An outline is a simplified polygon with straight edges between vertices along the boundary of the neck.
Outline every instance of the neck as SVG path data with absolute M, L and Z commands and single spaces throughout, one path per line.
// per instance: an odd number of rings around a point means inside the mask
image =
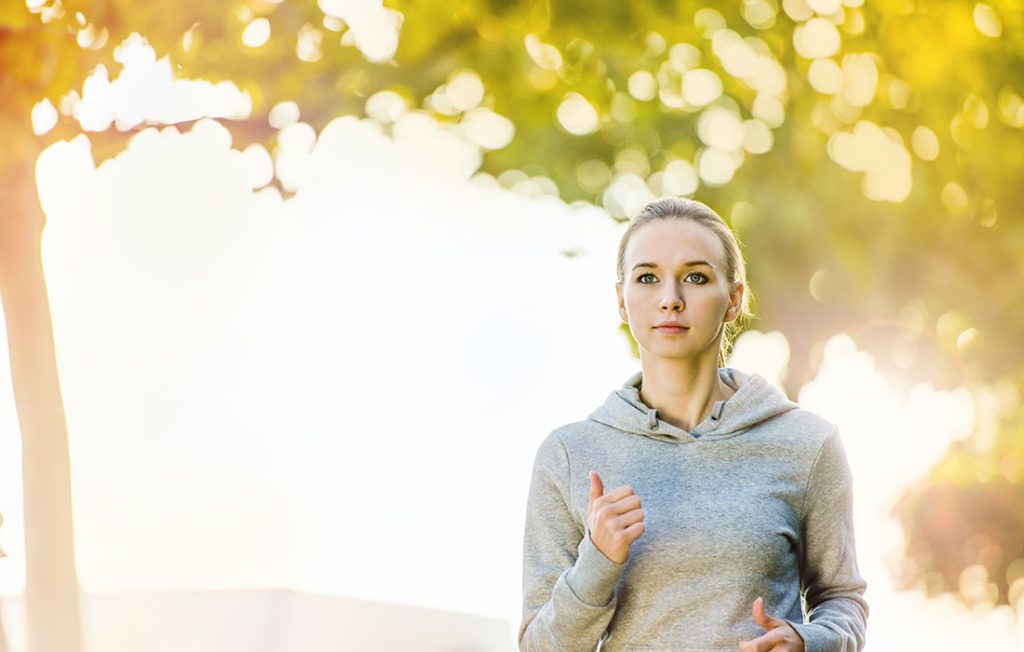
M 686 431 L 690 431 L 710 415 L 716 401 L 727 399 L 736 392 L 721 380 L 718 373 L 717 349 L 714 356 L 703 359 L 692 359 L 676 360 L 641 356 L 642 378 L 640 397 L 645 404 L 657 410 L 659 418 Z

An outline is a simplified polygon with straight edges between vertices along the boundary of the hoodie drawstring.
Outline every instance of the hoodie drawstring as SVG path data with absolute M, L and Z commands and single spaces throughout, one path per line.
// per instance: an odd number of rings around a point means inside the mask
M 719 420 L 725 405 L 725 401 L 719 400 L 714 404 L 711 416 L 713 420 Z
M 657 413 L 656 409 L 652 408 L 648 410 L 647 417 L 648 415 L 649 428 L 653 430 L 658 430 L 658 424 Z

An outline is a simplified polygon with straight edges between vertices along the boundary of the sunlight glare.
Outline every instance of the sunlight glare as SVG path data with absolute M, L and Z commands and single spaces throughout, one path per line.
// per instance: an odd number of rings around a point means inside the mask
M 764 30 L 769 29 L 774 26 L 778 8 L 776 2 L 769 2 L 765 0 L 744 0 L 743 5 L 742 14 L 745 20 L 753 27 Z
M 798 54 L 806 59 L 814 59 L 832 56 L 839 52 L 841 43 L 839 32 L 832 23 L 822 17 L 815 17 L 796 27 L 793 37 L 794 46 Z
M 742 147 L 744 136 L 743 124 L 740 117 L 732 111 L 718 106 L 714 106 L 703 111 L 698 121 L 698 135 L 702 142 L 708 146 L 728 151 L 737 151 Z
M 600 119 L 596 109 L 580 94 L 573 92 L 568 92 L 557 109 L 556 116 L 559 125 L 571 134 L 579 136 L 587 135 L 597 130 L 600 124 Z
M 783 0 L 782 4 L 784 12 L 795 22 L 799 23 L 807 20 L 813 16 L 814 12 L 808 4 L 806 0 Z
M 711 70 L 699 68 L 684 72 L 682 79 L 682 96 L 687 103 L 694 106 L 704 106 L 716 100 L 722 95 L 723 87 L 721 79 Z
M 829 16 L 839 11 L 841 7 L 839 0 L 807 0 L 808 6 L 816 13 L 821 16 Z
M 450 76 L 446 84 L 446 94 L 448 99 L 457 110 L 464 112 L 477 107 L 484 98 L 485 90 L 484 86 L 478 75 L 470 70 L 462 70 Z
M 900 136 L 890 130 L 884 130 L 871 122 L 861 120 L 855 125 L 852 132 L 837 132 L 830 137 L 827 148 L 830 157 L 838 164 L 852 171 L 865 172 L 862 188 L 866 197 L 878 201 L 902 202 L 909 195 L 912 185 L 910 156 L 903 144 L 897 140 Z
M 915 154 L 921 159 L 927 161 L 932 161 L 937 158 L 940 150 L 940 145 L 937 137 L 933 131 L 926 126 L 920 125 L 915 128 L 912 134 L 911 143 Z
M 868 54 L 852 54 L 844 56 L 842 64 L 842 93 L 845 100 L 851 106 L 863 107 L 869 105 L 874 97 L 878 82 L 878 71 L 873 57 Z
M 787 373 L 790 356 L 790 347 L 787 339 L 781 331 L 772 331 L 765 333 L 755 330 L 746 330 L 737 338 L 728 365 L 750 373 L 758 373 L 779 389 Z
M 714 147 L 708 147 L 698 151 L 697 164 L 698 174 L 703 181 L 710 186 L 719 186 L 724 185 L 731 181 L 736 171 L 743 162 L 743 150 L 725 150 Z
M 134 32 L 114 49 L 114 60 L 124 67 L 117 78 L 111 81 L 106 67 L 101 64 L 84 81 L 81 98 L 76 101 L 69 93 L 68 108 L 85 131 L 104 131 L 115 121 L 118 129 L 127 130 L 142 124 L 171 124 L 206 117 L 247 118 L 252 110 L 251 98 L 230 81 L 213 82 L 174 78 L 168 56 L 157 59 L 155 52 L 144 38 Z
M 410 102 L 394 91 L 384 90 L 373 94 L 366 100 L 365 111 L 368 117 L 381 124 L 390 124 L 394 122 L 406 111 L 410 108 Z
M 558 49 L 552 45 L 544 43 L 534 34 L 528 34 L 524 39 L 524 43 L 527 53 L 537 66 L 544 70 L 555 71 L 561 67 L 563 60 L 562 56 Z
M 973 20 L 976 27 L 980 33 L 990 38 L 998 38 L 1002 32 L 1002 23 L 997 13 L 989 4 L 979 3 L 975 5 L 973 12 Z
M 762 122 L 755 119 L 743 121 L 743 149 L 749 153 L 754 154 L 764 154 L 770 151 L 774 144 L 774 137 L 772 131 Z
M 667 60 L 669 67 L 673 70 L 679 73 L 684 73 L 697 67 L 700 63 L 702 55 L 700 50 L 691 44 L 687 43 L 677 43 L 670 47 Z
M 771 128 L 778 128 L 785 122 L 785 109 L 779 99 L 767 93 L 759 92 L 754 101 L 751 110 L 752 115 L 764 123 Z
M 290 101 L 283 101 L 274 105 L 268 113 L 268 122 L 270 126 L 276 129 L 281 129 L 293 123 L 297 122 L 300 118 L 300 110 L 296 102 Z
M 461 133 L 465 135 L 468 139 L 484 149 L 493 151 L 504 148 L 513 141 L 515 133 L 515 127 L 511 120 L 494 112 L 487 108 L 473 108 L 463 115 L 459 125 Z
M 376 63 L 385 63 L 393 58 L 398 46 L 400 29 L 404 16 L 401 12 L 383 7 L 380 0 L 319 0 L 318 5 L 326 16 L 343 20 L 350 27 L 343 35 L 342 44 L 355 46 L 367 60 Z
M 671 196 L 691 196 L 699 186 L 699 179 L 695 169 L 689 161 L 682 159 L 677 159 L 669 162 L 664 168 L 660 182 L 664 194 Z
M 834 60 L 827 58 L 820 58 L 813 61 L 808 70 L 808 80 L 814 89 L 820 93 L 830 95 L 839 92 L 842 88 L 843 77 L 842 72 L 839 66 Z
M 245 28 L 241 36 L 242 42 L 246 47 L 253 48 L 258 48 L 264 45 L 269 39 L 271 35 L 271 26 L 269 20 L 264 17 L 260 17 L 251 21 Z
M 655 78 L 649 71 L 642 70 L 634 73 L 629 77 L 628 84 L 629 93 L 636 99 L 640 101 L 649 101 L 657 97 L 657 82 Z
M 635 215 L 642 207 L 656 198 L 644 180 L 636 174 L 627 173 L 617 176 L 602 194 L 601 200 L 604 207 L 612 217 L 624 218 Z
M 754 71 L 760 55 L 736 32 L 726 29 L 722 29 L 715 33 L 712 39 L 712 49 L 721 61 L 724 68 L 730 75 L 740 79 L 750 76 Z
M 34 105 L 31 114 L 33 133 L 37 135 L 42 135 L 48 132 L 56 125 L 59 116 L 56 109 L 49 98 L 45 98 Z
M 319 61 L 323 55 L 321 47 L 323 40 L 323 32 L 307 23 L 301 27 L 297 36 L 296 47 L 296 55 L 299 60 L 310 63 Z

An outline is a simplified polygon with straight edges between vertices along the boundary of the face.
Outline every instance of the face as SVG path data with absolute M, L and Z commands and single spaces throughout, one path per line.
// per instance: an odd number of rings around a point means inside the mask
M 631 235 L 624 253 L 623 281 L 616 285 L 620 316 L 628 325 L 640 348 L 642 358 L 699 359 L 710 357 L 717 363 L 719 346 L 725 323 L 738 316 L 743 287 L 739 282 L 734 287 L 726 276 L 724 252 L 719 238 L 707 227 L 687 219 L 669 218 L 653 221 L 639 228 Z

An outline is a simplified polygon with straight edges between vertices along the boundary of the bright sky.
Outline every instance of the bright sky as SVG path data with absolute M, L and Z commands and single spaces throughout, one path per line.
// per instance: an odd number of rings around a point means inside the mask
M 43 252 L 70 435 L 79 572 L 87 592 L 282 586 L 501 617 L 518 626 L 522 529 L 530 470 L 536 446 L 553 427 L 584 417 L 637 368 L 619 331 L 614 301 L 614 248 L 622 229 L 599 210 L 469 182 L 480 153 L 420 114 L 406 114 L 389 138 L 373 122 L 342 117 L 317 134 L 293 127 L 277 155 L 279 169 L 298 193 L 286 203 L 269 189 L 270 155 L 259 146 L 240 153 L 220 124 L 203 120 L 189 132 L 147 130 L 116 158 L 95 168 L 85 137 L 48 149 L 39 161 L 38 185 L 48 221 Z M 969 429 L 974 409 L 967 391 L 939 392 L 928 386 L 894 389 L 847 337 L 829 342 L 819 376 L 802 390 L 799 401 L 840 425 L 855 477 L 859 555 L 872 606 L 869 650 L 1024 650 L 1005 609 L 969 612 L 955 601 L 893 591 L 884 564 L 901 550 L 900 530 L 886 514 L 894 498 Z M 19 449 L 8 374 L 0 378 L 0 459 L 1 546 L 11 556 L 0 564 L 0 593 L 19 593 L 24 581 Z M 783 335 L 753 333 L 740 340 L 732 365 L 777 379 L 789 357 Z

